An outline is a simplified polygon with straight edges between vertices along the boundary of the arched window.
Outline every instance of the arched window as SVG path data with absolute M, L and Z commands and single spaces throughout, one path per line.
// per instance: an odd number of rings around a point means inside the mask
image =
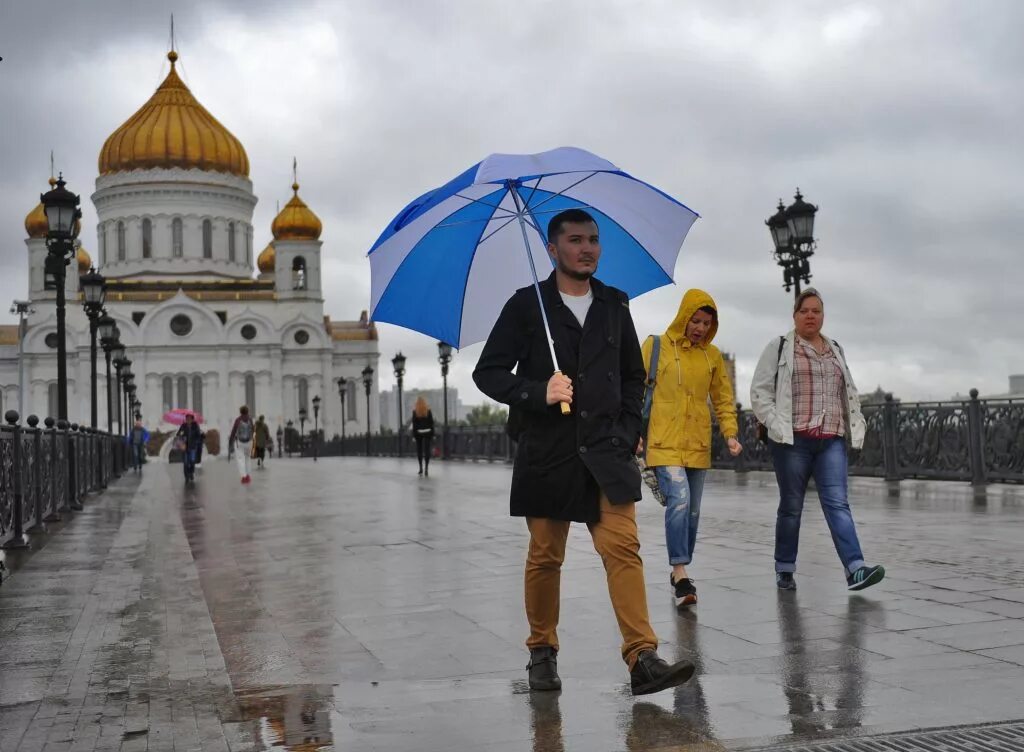
M 349 379 L 346 384 L 346 420 L 351 420 L 355 418 L 357 410 L 357 387 L 355 379 Z
M 119 221 L 117 225 L 117 253 L 118 261 L 126 261 L 126 232 L 124 222 Z
M 105 225 L 101 225 L 99 233 L 100 249 L 99 248 L 100 258 L 100 266 L 105 265 L 107 258 L 107 229 Z
M 193 396 L 192 409 L 201 414 L 203 411 L 203 381 L 201 376 L 197 375 L 192 378 L 192 388 Z
M 142 222 L 142 254 L 143 258 L 152 258 L 152 221 L 148 218 L 144 218 Z
M 248 266 L 252 267 L 252 240 L 251 231 L 247 228 L 245 232 L 246 248 L 246 262 Z
M 212 230 L 212 222 L 208 219 L 204 219 L 202 226 L 203 257 L 208 259 L 212 257 L 213 253 L 212 246 L 213 241 Z
M 181 375 L 177 380 L 177 407 L 184 408 L 188 408 L 188 379 Z
M 255 377 L 251 374 L 247 374 L 244 381 L 245 399 L 245 404 L 249 409 L 250 415 L 255 414 L 256 410 L 256 388 Z
M 304 290 L 307 288 L 306 271 L 306 265 L 303 257 L 298 256 L 293 260 L 292 269 L 292 273 L 293 289 L 298 290 Z
M 299 378 L 297 382 L 297 387 L 298 407 L 301 411 L 303 409 L 308 412 L 309 407 L 308 400 L 308 382 L 306 378 Z
M 183 226 L 181 218 L 176 217 L 172 221 L 172 257 L 179 258 L 183 256 Z
M 58 415 L 59 404 L 58 395 L 58 383 L 51 383 L 48 385 L 47 416 L 56 418 Z
M 163 410 L 165 413 L 173 408 L 173 381 L 171 377 L 167 376 L 162 379 L 162 390 Z
M 229 261 L 234 262 L 236 259 L 236 245 L 235 222 L 228 222 L 228 257 Z

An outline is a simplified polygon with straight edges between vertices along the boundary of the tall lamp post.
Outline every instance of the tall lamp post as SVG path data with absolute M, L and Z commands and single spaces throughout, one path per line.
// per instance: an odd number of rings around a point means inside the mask
M 114 348 L 114 352 L 119 354 L 113 359 L 113 363 L 115 370 L 115 377 L 114 381 L 115 385 L 116 411 L 116 420 L 118 428 L 118 434 L 122 433 L 122 417 L 121 404 L 122 394 L 121 390 L 122 384 L 122 369 L 124 369 L 129 361 L 124 355 L 124 346 L 119 341 Z
M 97 344 L 98 324 L 104 306 L 106 287 L 104 277 L 97 272 L 95 268 L 91 268 L 87 274 L 81 277 L 80 283 L 83 291 L 84 308 L 89 321 L 90 329 L 90 395 L 91 399 L 90 424 L 93 429 L 98 428 L 97 369 Z
M 437 343 L 439 355 L 438 359 L 441 366 L 441 371 L 443 383 L 443 422 L 442 445 L 442 459 L 448 459 L 448 439 L 447 439 L 449 419 L 448 404 L 448 393 L 447 378 L 452 357 L 452 346 L 446 342 L 440 341 Z
M 98 322 L 98 330 L 100 341 L 105 353 L 106 371 L 106 394 L 107 430 L 108 434 L 112 434 L 113 413 L 112 408 L 112 391 L 111 368 L 112 354 L 118 344 L 117 339 L 117 327 L 114 319 L 104 312 Z
M 374 369 L 368 364 L 362 371 L 362 379 L 365 390 L 367 415 L 366 434 L 366 456 L 369 457 L 371 448 L 370 427 L 370 397 L 373 383 Z
M 10 311 L 12 315 L 16 314 L 19 318 L 18 338 L 19 350 L 19 377 L 18 375 L 19 402 L 18 411 L 21 416 L 25 416 L 24 399 L 24 341 L 27 330 L 26 316 L 34 314 L 35 310 L 31 305 L 29 301 L 20 301 L 16 300 L 12 304 Z
M 346 427 L 346 418 L 345 414 L 346 408 L 346 395 L 348 380 L 344 377 L 339 377 L 337 381 L 341 406 L 341 436 L 342 442 L 341 453 L 344 457 L 345 449 Z
M 125 357 L 121 375 L 122 383 L 122 391 L 121 396 L 122 404 L 119 404 L 119 416 L 124 416 L 119 421 L 120 434 L 123 436 L 127 434 L 130 415 L 129 406 L 129 397 L 130 389 L 134 383 L 134 375 L 131 369 L 131 359 Z
M 40 196 L 47 217 L 48 227 L 46 242 L 48 250 L 44 268 L 47 277 L 51 278 L 56 290 L 58 382 L 58 419 L 67 420 L 67 374 L 66 351 L 66 303 L 65 288 L 66 266 L 75 254 L 74 239 L 77 234 L 77 221 L 81 216 L 78 196 L 67 190 L 61 174 L 52 190 Z
M 809 284 L 811 277 L 809 259 L 814 253 L 816 245 L 813 237 L 814 221 L 818 207 L 804 201 L 799 189 L 796 190 L 794 203 L 785 208 L 780 198 L 776 213 L 765 222 L 769 229 L 774 246 L 773 254 L 778 265 L 783 268 L 784 288 L 788 292 L 795 287 L 795 297 L 799 297 L 801 290 L 801 281 Z
M 315 395 L 312 400 L 314 419 L 314 432 L 312 441 L 313 447 L 313 458 L 316 462 L 318 458 L 318 445 L 319 437 L 318 418 L 321 400 L 320 395 Z
M 402 440 L 404 416 L 403 413 L 403 379 L 405 371 L 406 357 L 399 351 L 392 360 L 392 363 L 397 383 L 397 407 L 398 411 L 397 420 L 397 430 L 398 456 L 402 457 Z

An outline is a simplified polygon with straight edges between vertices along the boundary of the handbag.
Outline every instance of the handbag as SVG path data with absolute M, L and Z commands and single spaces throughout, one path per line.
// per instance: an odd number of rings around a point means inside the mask
M 660 351 L 660 336 L 652 335 L 653 340 L 652 345 L 650 365 L 647 376 L 641 416 L 642 418 L 641 435 L 643 439 L 643 451 L 634 457 L 643 481 L 654 497 L 662 506 L 666 506 L 666 500 L 658 482 L 654 468 L 648 466 L 645 460 L 648 443 L 648 433 Z
M 779 366 L 784 345 L 785 337 L 780 335 L 779 341 L 774 383 L 774 389 L 777 391 L 778 376 Z M 767 443 L 768 439 L 768 434 L 766 425 L 757 420 L 756 435 L 757 440 L 762 443 Z

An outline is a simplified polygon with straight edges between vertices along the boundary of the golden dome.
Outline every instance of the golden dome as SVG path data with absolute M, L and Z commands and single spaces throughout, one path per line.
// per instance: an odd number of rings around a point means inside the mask
M 275 240 L 317 240 L 322 232 L 322 225 L 319 219 L 298 196 L 299 183 L 292 183 L 293 196 L 272 222 L 272 232 Z
M 173 51 L 167 54 L 172 66 L 170 72 L 151 98 L 105 141 L 99 156 L 99 171 L 101 175 L 138 169 L 179 167 L 184 169 L 195 168 L 247 177 L 249 172 L 249 162 L 241 142 L 213 117 L 195 98 L 176 73 L 175 64 L 178 55 Z
M 83 246 L 79 246 L 76 253 L 76 257 L 77 261 L 79 274 L 82 275 L 87 274 L 92 266 L 92 261 L 90 255 Z
M 25 219 L 24 225 L 29 238 L 38 239 L 42 239 L 46 237 L 48 232 L 48 223 L 43 205 L 41 201 L 33 210 L 29 212 Z M 50 177 L 49 182 L 51 189 L 56 185 L 56 178 Z
M 260 273 L 273 273 L 275 270 L 276 252 L 273 243 L 269 243 L 265 249 L 260 253 L 257 259 L 257 266 Z

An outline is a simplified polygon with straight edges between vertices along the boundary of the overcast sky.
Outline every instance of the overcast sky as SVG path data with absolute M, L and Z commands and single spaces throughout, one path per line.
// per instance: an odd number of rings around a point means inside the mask
M 674 285 L 649 293 L 632 303 L 639 334 L 663 331 L 688 287 L 707 289 L 719 303 L 721 324 L 716 344 L 738 357 L 739 400 L 746 404 L 753 365 L 768 340 L 791 327 L 790 305 L 763 221 L 799 187 L 819 209 L 812 273 L 826 303 L 826 331 L 843 345 L 862 392 L 881 385 L 904 399 L 936 399 L 977 387 L 984 393 L 1006 392 L 1008 373 L 1024 373 L 1021 230 L 1024 213 L 1024 43 L 1024 3 L 1013 0 L 810 1 L 697 3 L 678 0 L 445 1 L 373 0 L 338 2 L 180 2 L 0 0 L 0 312 L 28 289 L 23 219 L 47 184 L 51 148 L 70 188 L 83 195 L 84 245 L 95 255 L 95 211 L 87 198 L 94 189 L 98 153 L 106 137 L 143 104 L 166 74 L 170 10 L 174 11 L 180 71 L 195 95 L 247 148 L 258 205 L 254 217 L 256 251 L 268 243 L 276 202 L 288 199 L 292 158 L 297 156 L 302 196 L 323 220 L 326 313 L 335 319 L 355 318 L 369 303 L 368 249 L 388 221 L 412 198 L 446 181 L 491 152 L 538 152 L 566 144 L 591 150 L 671 194 L 702 214 L 681 252 Z M 428 387 L 440 382 L 433 340 L 386 324 L 379 326 L 384 389 L 393 381 L 387 361 L 399 349 L 408 356 L 407 386 Z M 451 380 L 467 404 L 482 401 L 470 378 L 480 345 L 457 352 Z

